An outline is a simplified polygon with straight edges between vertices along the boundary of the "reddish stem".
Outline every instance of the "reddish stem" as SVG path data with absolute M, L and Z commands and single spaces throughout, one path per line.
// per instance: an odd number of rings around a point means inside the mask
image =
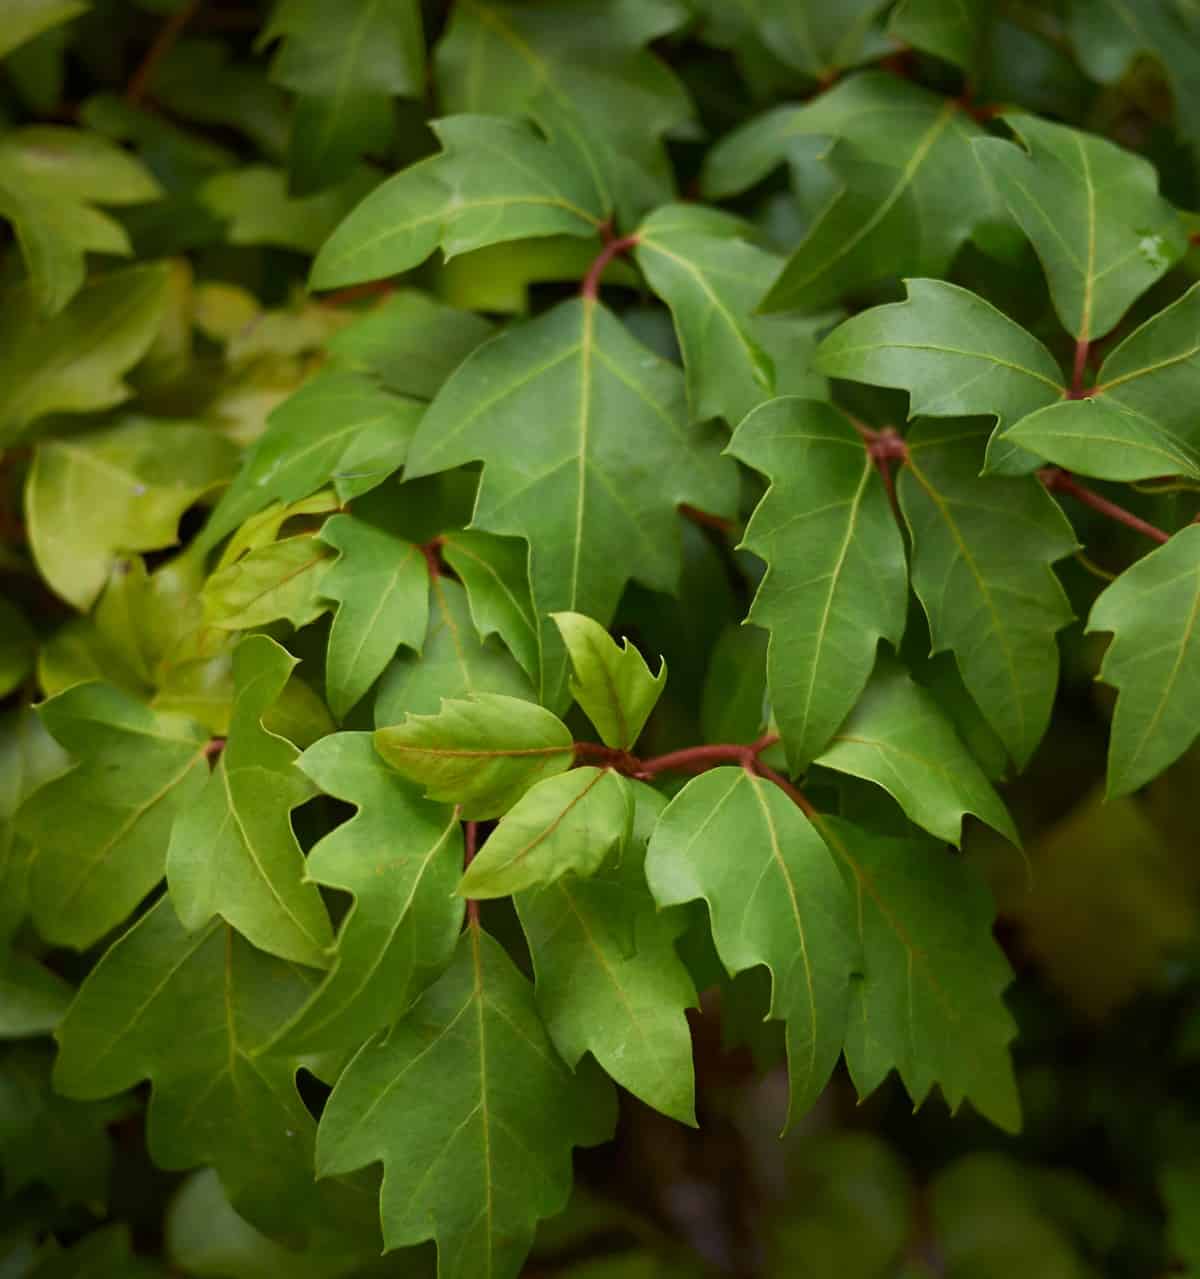
M 711 528 L 726 534 L 733 534 L 737 528 L 736 523 L 732 520 L 705 512 L 685 503 L 679 506 L 679 513 L 690 521 L 703 527 Z
M 464 826 L 464 870 L 468 868 L 476 855 L 478 843 L 478 825 L 476 821 L 465 821 Z M 467 916 L 470 924 L 477 927 L 479 923 L 479 910 L 478 901 L 474 899 L 468 899 L 466 904 Z
M 425 557 L 429 573 L 431 579 L 435 579 L 443 574 L 443 564 L 441 554 L 441 548 L 444 540 L 440 537 L 436 537 L 421 545 L 420 549 Z
M 1170 540 L 1169 534 L 1076 481 L 1069 472 L 1057 467 L 1048 467 L 1038 472 L 1039 478 L 1049 491 L 1066 493 L 1090 508 L 1162 544 Z
M 741 764 L 748 767 L 756 765 L 759 754 L 780 740 L 777 734 L 767 734 L 749 745 L 737 744 L 722 744 L 692 747 L 672 752 L 643 761 L 632 761 L 637 765 L 633 775 L 645 781 L 661 773 L 670 771 L 697 772 L 725 763 Z
M 793 801 L 810 820 L 816 819 L 818 815 L 816 810 L 807 797 L 785 777 L 765 764 L 757 758 L 751 767 L 751 771 L 774 784 Z
M 596 300 L 602 275 L 613 259 L 629 251 L 641 241 L 635 233 L 622 237 L 610 239 L 605 244 L 591 265 L 581 285 L 580 294 L 584 299 Z
M 395 286 L 389 278 L 357 284 L 325 295 L 320 300 L 321 305 L 334 307 L 353 302 L 369 297 L 389 295 L 395 291 Z
M 1074 358 L 1071 389 L 1067 398 L 1074 400 L 1088 398 L 1092 392 L 1084 388 L 1083 381 L 1090 348 L 1090 342 L 1081 338 L 1076 343 Z
M 221 755 L 226 743 L 226 737 L 215 736 L 211 738 L 204 748 L 204 755 L 207 761 L 211 764 Z
M 180 37 L 184 29 L 201 8 L 203 0 L 190 0 L 165 23 L 132 76 L 126 88 L 125 100 L 132 105 L 138 105 L 144 97 L 155 70 Z

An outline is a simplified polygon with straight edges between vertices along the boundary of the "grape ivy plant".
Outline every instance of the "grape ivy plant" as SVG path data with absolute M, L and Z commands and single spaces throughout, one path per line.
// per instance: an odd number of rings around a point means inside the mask
M 1200 1275 L 1200 874 L 1195 855 L 1200 722 L 1200 213 L 1200 8 L 1183 0 L 4 0 L 0 18 L 0 1274 L 18 1277 L 139 1276 L 676 1279 L 713 1275 L 895 1279 Z

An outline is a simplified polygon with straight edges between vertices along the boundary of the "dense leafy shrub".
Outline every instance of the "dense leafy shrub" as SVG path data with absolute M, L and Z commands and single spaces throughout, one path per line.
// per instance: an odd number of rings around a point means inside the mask
M 1200 12 L 1191 0 L 457 0 L 7 0 L 0 8 L 0 964 L 0 1273 L 23 1275 L 578 1276 L 1151 1276 L 1200 1267 L 1200 1032 L 1194 789 L 1200 779 L 1200 254 Z

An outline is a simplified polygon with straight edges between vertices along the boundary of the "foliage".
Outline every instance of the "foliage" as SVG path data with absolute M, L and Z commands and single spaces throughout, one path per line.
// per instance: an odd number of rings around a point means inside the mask
M 0 17 L 0 1273 L 22 1279 L 101 1275 L 647 1278 L 1200 1275 L 1200 878 L 1192 851 L 1200 756 L 1200 8 L 1185 0 L 755 0 L 6 0 Z

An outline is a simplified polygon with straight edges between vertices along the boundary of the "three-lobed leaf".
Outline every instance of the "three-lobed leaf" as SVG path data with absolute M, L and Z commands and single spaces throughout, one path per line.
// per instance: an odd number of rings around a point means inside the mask
M 171 903 L 188 930 L 201 929 L 219 914 L 259 949 L 298 963 L 327 968 L 334 933 L 317 887 L 306 879 L 304 858 L 290 822 L 290 812 L 313 795 L 311 783 L 294 765 L 299 753 L 290 741 L 263 728 L 262 717 L 280 696 L 296 661 L 265 634 L 243 639 L 233 654 L 233 670 L 236 692 L 228 738 L 213 773 L 193 805 L 178 816 L 171 833 L 167 870 Z
M 799 771 L 823 749 L 851 709 L 871 674 L 880 638 L 897 648 L 904 632 L 908 590 L 904 547 L 876 467 L 862 439 L 838 409 L 814 401 L 786 398 L 762 406 L 739 426 L 729 447 L 734 456 L 768 476 L 771 483 L 745 530 L 744 544 L 768 563 L 747 619 L 770 631 L 767 670 L 772 708 L 793 768 Z
M 321 1118 L 315 1157 L 319 1176 L 348 1172 L 380 1160 L 384 1165 L 381 1206 L 385 1246 L 394 1248 L 436 1238 L 442 1274 L 486 1273 L 497 1279 L 517 1279 L 539 1220 L 563 1209 L 571 1186 L 571 1147 L 594 1144 L 610 1135 L 614 1116 L 610 1087 L 593 1075 L 572 1075 L 556 1053 L 537 1012 L 532 988 L 499 944 L 475 925 L 461 935 L 452 964 L 391 1031 L 367 1042 L 341 1074 Z
M 764 964 L 772 975 L 771 1015 L 786 1021 L 791 1118 L 805 1113 L 824 1087 L 842 1048 L 846 1027 L 855 954 L 852 904 L 837 866 L 816 830 L 792 800 L 773 784 L 742 769 L 720 767 L 689 782 L 666 808 L 654 831 L 646 858 L 646 878 L 660 908 L 703 898 L 707 902 L 716 950 L 730 975 Z

